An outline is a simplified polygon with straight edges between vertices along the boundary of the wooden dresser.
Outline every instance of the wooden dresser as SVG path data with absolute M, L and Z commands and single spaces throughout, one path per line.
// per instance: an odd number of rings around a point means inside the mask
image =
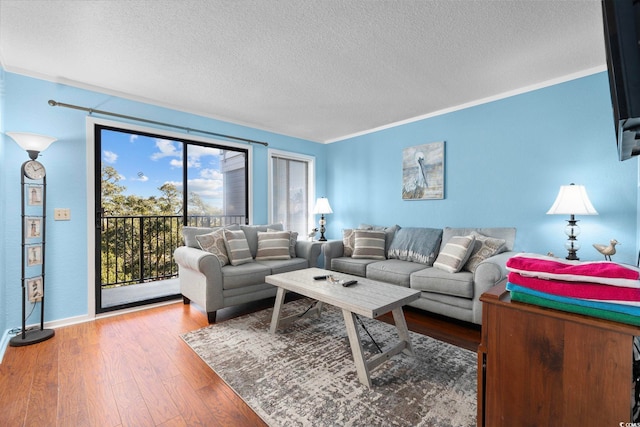
M 478 352 L 478 426 L 496 427 L 501 426 L 615 426 L 631 421 L 633 346 L 633 338 L 640 335 L 640 328 L 605 320 L 511 301 L 504 281 L 481 296 L 483 303 L 482 337 Z

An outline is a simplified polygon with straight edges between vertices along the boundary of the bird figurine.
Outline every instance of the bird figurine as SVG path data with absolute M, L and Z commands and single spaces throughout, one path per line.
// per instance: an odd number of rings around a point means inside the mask
M 599 252 L 604 255 L 605 259 L 606 260 L 611 261 L 611 256 L 615 254 L 616 252 L 615 246 L 620 243 L 615 239 L 611 239 L 609 244 L 608 246 L 603 244 L 593 244 L 593 247 Z
M 308 235 L 309 240 L 311 240 L 312 241 L 318 231 L 318 228 L 313 228 L 309 234 Z

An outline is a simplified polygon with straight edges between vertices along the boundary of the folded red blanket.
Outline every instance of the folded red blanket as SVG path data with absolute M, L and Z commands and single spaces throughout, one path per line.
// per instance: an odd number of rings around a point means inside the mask
M 640 269 L 630 266 L 607 261 L 585 262 L 573 261 L 535 254 L 523 253 L 511 257 L 506 264 L 507 270 L 526 276 L 531 276 L 546 279 L 556 279 L 566 281 L 576 281 L 607 284 L 617 286 L 640 288 Z
M 574 298 L 594 300 L 625 302 L 640 302 L 640 289 L 636 288 L 606 285 L 583 282 L 565 282 L 557 280 L 551 280 L 525 276 L 510 271 L 508 278 L 509 282 L 523 287 L 550 294 Z

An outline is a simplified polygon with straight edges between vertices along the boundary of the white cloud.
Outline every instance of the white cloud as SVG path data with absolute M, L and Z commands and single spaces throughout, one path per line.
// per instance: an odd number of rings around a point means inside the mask
M 200 177 L 204 179 L 213 180 L 218 180 L 222 182 L 223 175 L 220 171 L 213 169 L 202 169 L 200 172 Z
M 160 152 L 153 153 L 151 157 L 152 160 L 157 160 L 161 158 L 170 157 L 176 157 L 180 158 L 182 155 L 181 151 L 177 150 L 175 146 L 173 141 L 162 139 L 156 139 L 156 146 Z
M 103 153 L 103 160 L 104 162 L 112 164 L 116 162 L 118 158 L 118 156 L 116 153 L 109 151 L 105 150 Z
M 135 141 L 138 137 L 138 135 L 136 134 L 130 134 L 130 138 L 129 138 L 131 143 L 134 143 Z

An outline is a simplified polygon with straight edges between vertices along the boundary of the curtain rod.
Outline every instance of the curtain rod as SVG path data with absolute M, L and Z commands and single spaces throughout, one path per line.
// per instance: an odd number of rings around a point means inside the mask
M 251 143 L 260 144 L 264 146 L 268 146 L 268 143 L 260 141 L 248 139 L 217 133 L 202 130 L 194 129 L 182 126 L 131 116 L 105 111 L 69 104 L 58 102 L 54 100 L 49 100 L 48 104 L 53 107 L 57 106 L 79 110 L 86 111 L 90 114 L 98 114 L 110 116 L 147 123 L 180 129 L 189 132 L 194 132 L 240 141 L 247 143 Z

